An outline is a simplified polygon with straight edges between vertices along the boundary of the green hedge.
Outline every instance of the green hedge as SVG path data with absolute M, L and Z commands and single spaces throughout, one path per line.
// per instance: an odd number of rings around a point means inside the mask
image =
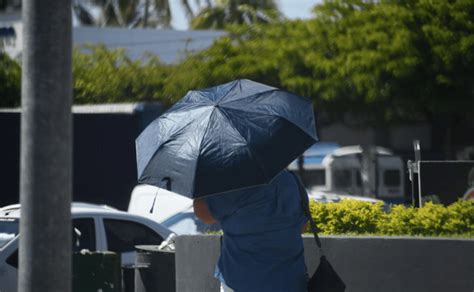
M 335 235 L 341 234 L 352 235 L 433 236 L 464 237 L 474 237 L 474 200 L 465 201 L 460 200 L 448 206 L 437 204 L 430 202 L 424 204 L 422 208 L 415 208 L 398 205 L 392 206 L 389 211 L 385 211 L 382 203 L 372 203 L 353 200 L 345 200 L 335 203 L 329 203 L 311 202 L 310 207 L 312 215 L 321 233 Z

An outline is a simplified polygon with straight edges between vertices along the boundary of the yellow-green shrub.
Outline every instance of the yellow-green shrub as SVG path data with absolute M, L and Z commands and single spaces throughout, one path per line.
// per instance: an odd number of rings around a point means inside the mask
M 414 208 L 401 205 L 395 205 L 388 211 L 384 211 L 382 203 L 372 203 L 353 200 L 345 200 L 335 203 L 329 203 L 311 202 L 310 207 L 312 215 L 316 223 L 322 234 L 398 235 L 421 236 L 457 236 L 474 237 L 474 201 L 464 201 L 460 200 L 448 206 L 429 202 L 424 204 L 422 208 Z
M 355 200 L 344 200 L 337 203 L 321 203 L 311 202 L 310 207 L 312 215 L 319 229 L 324 233 L 332 234 L 345 233 L 373 233 L 377 231 L 377 223 L 383 214 L 381 203 L 374 204 Z

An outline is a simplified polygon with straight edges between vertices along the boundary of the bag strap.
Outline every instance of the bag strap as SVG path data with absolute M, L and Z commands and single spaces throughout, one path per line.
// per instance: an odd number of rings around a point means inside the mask
M 291 172 L 294 177 L 298 186 L 299 192 L 301 198 L 301 202 L 303 210 L 308 218 L 310 224 L 310 228 L 314 236 L 315 241 L 321 253 L 321 255 L 324 255 L 321 242 L 319 237 L 318 234 L 318 229 L 311 215 L 307 193 L 300 179 L 295 173 Z

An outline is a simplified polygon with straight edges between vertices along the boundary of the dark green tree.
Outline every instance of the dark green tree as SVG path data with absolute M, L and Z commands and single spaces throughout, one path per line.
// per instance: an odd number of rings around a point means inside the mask
M 467 122 L 474 107 L 474 86 L 471 81 L 474 77 L 474 2 L 467 0 L 433 2 L 428 0 L 398 1 L 372 1 L 327 1 L 316 7 L 313 20 L 287 22 L 277 25 L 259 25 L 230 28 L 229 36 L 217 41 L 213 47 L 181 64 L 175 80 L 188 84 L 205 86 L 239 77 L 246 77 L 283 87 L 314 99 L 316 107 L 340 118 L 344 113 L 353 112 L 361 122 L 376 123 L 426 121 L 443 131 L 445 149 L 448 157 L 454 153 L 452 147 L 457 126 Z M 166 88 L 181 88 L 172 80 L 168 80 Z
M 327 36 L 327 42 L 331 49 L 320 62 L 328 61 L 331 69 L 326 72 L 332 76 L 324 81 L 326 90 L 321 91 L 322 96 L 343 102 L 349 101 L 357 109 L 359 104 L 364 115 L 377 121 L 424 120 L 444 130 L 444 142 L 447 158 L 453 155 L 454 128 L 470 119 L 471 114 L 468 109 L 474 109 L 474 86 L 471 81 L 474 76 L 474 2 L 469 0 L 445 1 L 414 0 L 410 1 L 384 1 L 328 1 L 315 9 L 316 17 L 312 22 L 316 29 L 322 30 Z
M 4 53 L 0 52 L 0 107 L 18 107 L 21 103 L 21 69 L 18 63 L 10 58 Z
M 123 49 L 108 50 L 103 46 L 89 46 L 85 48 L 85 52 L 81 52 L 77 47 L 73 55 L 74 101 L 76 104 L 99 103 L 112 103 L 146 101 L 161 101 L 165 104 L 170 104 L 171 101 L 162 94 L 164 85 L 164 81 L 170 69 L 170 65 L 162 64 L 158 58 L 151 56 L 145 60 L 131 60 Z
M 191 28 L 196 29 L 224 29 L 229 24 L 242 24 L 265 23 L 275 22 L 282 19 L 282 14 L 279 12 L 277 4 L 272 0 L 249 1 L 247 0 L 216 0 L 214 5 L 209 5 L 198 12 L 196 16 L 193 17 L 190 23 Z

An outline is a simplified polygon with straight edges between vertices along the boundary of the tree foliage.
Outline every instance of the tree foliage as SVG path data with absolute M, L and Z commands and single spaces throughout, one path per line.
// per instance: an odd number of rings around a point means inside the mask
M 413 119 L 433 119 L 440 115 L 463 116 L 466 108 L 474 108 L 474 88 L 471 80 L 474 76 L 474 25 L 472 17 L 474 13 L 474 2 L 465 0 L 435 2 L 426 0 L 408 1 L 367 1 L 348 0 L 344 1 L 327 1 L 315 8 L 315 17 L 309 21 L 293 21 L 271 26 L 259 25 L 248 27 L 230 28 L 230 35 L 220 40 L 211 48 L 199 56 L 202 72 L 209 75 L 207 86 L 216 80 L 231 79 L 237 77 L 248 77 L 289 89 L 314 99 L 316 103 L 334 112 L 347 112 L 368 113 L 366 119 L 376 121 L 387 121 Z M 196 68 L 195 60 L 187 62 Z M 186 74 L 191 75 L 189 70 L 185 68 Z
M 76 17 L 80 23 L 84 25 L 109 26 L 118 26 L 135 27 L 142 26 L 170 28 L 172 18 L 171 1 L 167 0 L 120 0 L 116 1 L 96 0 L 89 1 L 81 0 L 75 0 L 73 3 L 73 10 Z M 193 10 L 189 0 L 181 0 L 180 3 L 186 15 L 191 27 L 195 29 L 223 29 L 227 23 L 244 23 L 267 22 L 276 19 L 281 15 L 278 10 L 276 3 L 272 0 L 260 0 L 256 1 L 240 0 L 217 0 L 213 1 L 209 0 L 204 1 L 198 0 L 194 0 L 197 8 Z
M 339 117 L 344 113 L 353 112 L 362 117 L 365 122 L 420 120 L 432 121 L 442 117 L 452 121 L 467 119 L 474 105 L 474 35 L 474 2 L 469 0 L 445 1 L 413 0 L 409 1 L 389 0 L 378 1 L 348 0 L 329 0 L 315 7 L 313 19 L 308 20 L 287 21 L 277 24 L 232 25 L 227 27 L 228 35 L 219 39 L 208 49 L 188 56 L 180 63 L 172 65 L 162 64 L 156 57 L 134 62 L 127 58 L 125 52 L 96 48 L 85 54 L 76 52 L 74 56 L 74 91 L 76 103 L 94 103 L 148 100 L 160 100 L 170 104 L 184 95 L 188 90 L 216 85 L 238 78 L 246 78 L 283 88 L 313 99 L 316 109 L 325 111 Z
M 158 58 L 150 56 L 142 60 L 131 60 L 123 49 L 108 50 L 103 46 L 86 46 L 87 52 L 81 52 L 79 48 L 75 49 L 73 57 L 74 98 L 74 102 L 78 104 L 91 103 L 114 103 L 159 100 L 167 104 L 169 99 L 162 92 L 166 78 L 170 70 L 170 66 L 160 62 Z
M 138 26 L 161 27 L 167 28 L 171 27 L 172 16 L 170 6 L 170 1 L 166 0 L 119 0 L 115 1 L 103 0 L 92 0 L 88 1 L 80 0 L 75 0 L 73 3 L 73 11 L 75 16 L 82 25 L 107 26 L 138 27 Z M 182 0 L 181 3 L 186 12 L 190 10 L 188 0 Z
M 409 117 L 422 116 L 429 119 L 440 113 L 455 115 L 462 113 L 459 108 L 473 106 L 474 87 L 469 81 L 474 75 L 473 63 L 474 53 L 474 3 L 468 0 L 442 1 L 417 0 L 415 1 L 329 1 L 315 9 L 316 17 L 313 23 L 324 27 L 334 54 L 331 59 L 334 70 L 330 72 L 334 79 L 330 87 L 337 90 L 322 93 L 327 98 L 340 98 L 347 94 L 344 90 L 350 89 L 350 96 L 361 104 L 372 105 L 377 109 L 383 108 L 384 118 Z M 336 86 L 345 82 L 349 87 Z
M 274 0 L 261 0 L 257 1 L 239 0 L 219 0 L 213 5 L 209 5 L 200 10 L 196 16 L 191 19 L 190 24 L 191 28 L 196 29 L 223 29 L 230 24 L 243 24 L 266 23 L 277 22 L 283 18 L 282 14 L 279 12 L 278 7 Z
M 21 69 L 18 63 L 11 59 L 4 53 L 0 52 L 0 107 L 16 107 L 20 106 Z

